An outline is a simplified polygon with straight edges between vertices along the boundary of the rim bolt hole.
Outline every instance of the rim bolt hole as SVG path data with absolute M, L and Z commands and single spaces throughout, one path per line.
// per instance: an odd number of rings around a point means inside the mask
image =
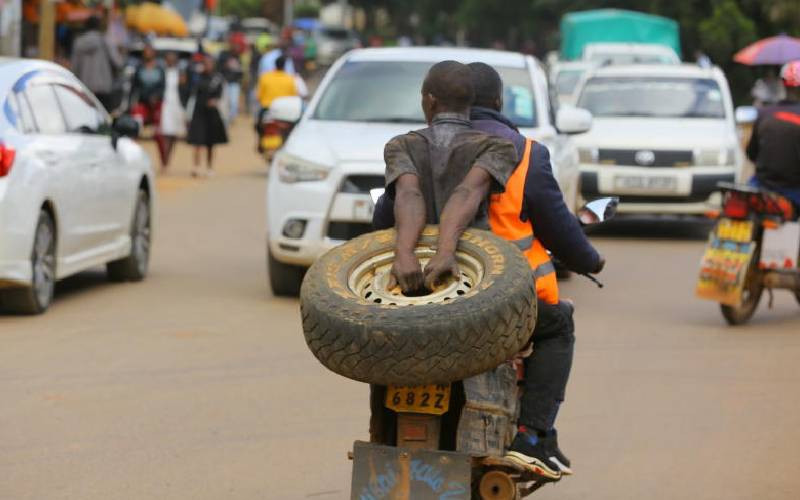
M 460 296 L 465 294 L 466 292 L 463 290 L 459 289 L 458 291 L 457 289 L 457 294 Z
M 372 292 L 370 291 L 368 291 L 365 296 L 365 298 L 369 298 L 372 294 Z
M 381 298 L 377 298 L 372 302 L 379 304 L 383 303 L 382 302 Z

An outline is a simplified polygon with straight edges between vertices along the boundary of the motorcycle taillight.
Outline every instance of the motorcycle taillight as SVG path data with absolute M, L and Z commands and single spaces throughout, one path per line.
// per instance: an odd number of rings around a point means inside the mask
M 15 156 L 15 150 L 10 146 L 4 144 L 0 141 L 0 177 L 3 177 L 9 174 L 13 164 Z
M 745 218 L 748 213 L 748 204 L 746 199 L 738 194 L 729 192 L 724 200 L 723 213 L 726 217 L 733 218 Z

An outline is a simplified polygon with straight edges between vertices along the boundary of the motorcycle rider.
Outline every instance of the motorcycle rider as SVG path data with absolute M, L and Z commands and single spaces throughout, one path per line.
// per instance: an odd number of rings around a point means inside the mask
M 405 293 L 417 291 L 424 287 L 430 290 L 447 275 L 459 276 L 455 253 L 459 237 L 468 226 L 489 229 L 487 204 L 489 192 L 501 192 L 517 163 L 515 147 L 508 140 L 474 130 L 468 119 L 474 92 L 468 67 L 455 61 L 443 61 L 432 66 L 422 84 L 422 108 L 429 127 L 395 137 L 386 144 L 384 152 L 386 193 L 393 199 L 397 233 L 390 288 L 397 282 Z M 439 235 L 436 253 L 427 264 L 424 273 L 414 252 L 419 237 L 426 224 L 439 224 Z
M 526 255 L 537 277 L 538 313 L 537 325 L 531 337 L 536 346 L 533 354 L 525 360 L 525 390 L 522 398 L 518 432 L 508 452 L 508 458 L 533 468 L 534 472 L 549 480 L 557 480 L 572 473 L 570 461 L 559 449 L 554 423 L 560 404 L 563 400 L 573 358 L 574 340 L 573 306 L 570 302 L 559 300 L 555 271 L 545 250 L 549 250 L 572 270 L 584 273 L 596 273 L 602 270 L 604 261 L 588 241 L 576 219 L 566 207 L 559 187 L 553 175 L 547 147 L 523 137 L 502 113 L 502 79 L 492 67 L 483 63 L 468 64 L 475 93 L 471 114 L 472 128 L 512 141 L 520 159 L 503 195 L 493 195 L 490 206 L 490 222 L 493 231 L 517 243 Z M 377 228 L 391 227 L 391 196 L 384 196 L 377 202 L 374 221 Z
M 786 98 L 775 105 L 761 109 L 754 125 L 752 135 L 746 150 L 748 158 L 756 164 L 755 176 L 751 180 L 749 184 L 776 192 L 791 200 L 796 208 L 800 208 L 800 60 L 784 64 L 780 73 L 786 92 Z

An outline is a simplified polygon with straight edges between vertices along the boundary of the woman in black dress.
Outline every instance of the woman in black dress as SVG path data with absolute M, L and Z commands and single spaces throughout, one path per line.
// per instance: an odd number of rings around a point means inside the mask
M 207 152 L 206 159 L 207 172 L 209 176 L 213 171 L 213 145 L 227 143 L 228 139 L 224 123 L 219 110 L 220 101 L 225 83 L 224 77 L 216 71 L 214 61 L 210 56 L 206 55 L 203 60 L 203 70 L 199 77 L 193 93 L 194 105 L 186 141 L 194 147 L 194 164 L 192 170 L 192 176 L 197 176 L 200 168 L 201 149 L 205 147 Z

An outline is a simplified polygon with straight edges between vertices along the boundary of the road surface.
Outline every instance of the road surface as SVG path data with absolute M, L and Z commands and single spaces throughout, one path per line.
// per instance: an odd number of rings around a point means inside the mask
M 297 300 L 272 298 L 265 282 L 265 168 L 253 152 L 247 121 L 240 121 L 232 134 L 236 145 L 221 149 L 218 175 L 205 181 L 188 178 L 188 148 L 181 147 L 174 170 L 159 179 L 159 203 L 151 272 L 143 284 L 110 284 L 100 268 L 60 283 L 52 309 L 41 317 L 0 317 L 0 499 L 323 499 L 349 499 L 350 462 L 345 458 L 353 440 L 368 438 L 367 387 L 327 372 L 309 353 L 302 338 Z M 734 329 L 725 326 L 716 306 L 693 297 L 693 286 L 707 225 L 650 221 L 623 222 L 592 237 L 608 261 L 603 290 L 578 277 L 563 285 L 563 294 L 577 301 L 577 352 L 567 400 L 559 420 L 562 447 L 572 459 L 576 475 L 533 496 L 540 499 L 763 499 L 796 499 L 800 490 L 800 370 L 800 308 L 789 294 L 777 292 L 773 311 L 763 305 L 751 325 Z

